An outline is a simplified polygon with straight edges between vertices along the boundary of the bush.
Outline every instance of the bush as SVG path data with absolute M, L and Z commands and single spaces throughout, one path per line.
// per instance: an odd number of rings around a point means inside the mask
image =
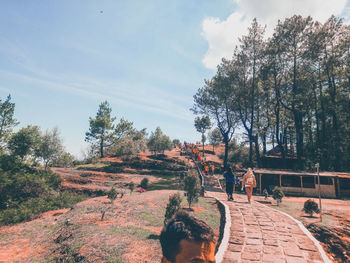
M 265 198 L 266 201 L 269 196 L 267 189 L 264 189 L 263 192 L 263 194 Z
M 200 192 L 199 183 L 198 178 L 194 175 L 189 175 L 191 176 L 187 176 L 184 181 L 184 189 L 186 193 L 187 197 L 187 202 L 188 200 L 189 207 L 191 207 L 191 204 L 197 202 Z
M 140 187 L 147 190 L 148 188 L 149 179 L 147 178 L 143 178 L 140 184 Z
M 169 202 L 167 205 L 165 214 L 164 225 L 168 222 L 168 221 L 176 212 L 180 210 L 181 206 L 182 199 L 179 193 L 177 193 L 169 197 Z
M 117 198 L 118 192 L 115 190 L 116 189 L 112 187 L 108 194 L 108 197 L 111 201 L 112 202 Z
M 133 192 L 135 188 L 135 184 L 132 182 L 131 181 L 128 185 L 129 191 L 130 189 L 130 194 L 132 194 L 132 192 Z
M 273 198 L 277 201 L 277 205 L 279 205 L 282 201 L 283 196 L 284 198 L 284 194 L 280 187 L 278 187 L 276 186 L 273 190 Z
M 309 216 L 312 217 L 314 212 L 318 214 L 320 211 L 318 207 L 318 205 L 314 200 L 310 199 L 306 201 L 305 200 L 303 211 L 311 215 Z

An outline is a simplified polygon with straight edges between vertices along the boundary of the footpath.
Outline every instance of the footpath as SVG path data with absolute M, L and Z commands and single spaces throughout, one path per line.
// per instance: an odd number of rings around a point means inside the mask
M 245 195 L 234 194 L 235 201 L 226 201 L 226 194 L 218 192 L 207 192 L 208 196 L 215 197 L 226 204 L 229 208 L 231 217 L 231 224 L 229 242 L 222 262 L 239 262 L 243 263 L 262 262 L 281 262 L 294 263 L 315 262 L 313 263 L 325 262 L 322 258 L 321 254 L 311 239 L 303 232 L 295 221 L 281 213 L 273 209 L 253 201 L 250 205 Z
M 223 191 L 216 177 L 212 176 L 204 176 L 204 186 L 206 190 L 206 196 L 214 197 L 228 206 L 231 219 L 231 226 L 229 232 L 228 246 L 224 254 L 222 262 L 239 263 L 267 262 L 282 263 L 313 263 L 330 262 L 321 246 L 316 247 L 309 232 L 301 229 L 298 223 L 286 215 L 274 209 L 254 201 L 253 195 L 251 204 L 248 203 L 246 194 L 234 194 L 234 201 L 227 201 L 227 196 Z

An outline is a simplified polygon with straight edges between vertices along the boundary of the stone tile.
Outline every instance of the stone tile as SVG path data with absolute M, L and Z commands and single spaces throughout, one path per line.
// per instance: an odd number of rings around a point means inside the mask
M 261 221 L 259 221 L 259 225 L 262 226 L 269 226 L 273 227 L 275 225 L 271 222 Z
M 262 245 L 262 240 L 260 239 L 252 239 L 248 238 L 246 241 L 246 244 L 249 245 Z
M 256 261 L 261 261 L 261 258 L 262 256 L 260 252 L 258 253 L 247 252 L 243 251 L 241 258 L 242 256 L 242 261 L 243 259 L 247 260 Z
M 312 241 L 311 240 L 308 242 L 302 243 L 298 243 L 298 245 L 301 250 L 314 251 L 314 252 L 318 251 L 316 247 Z
M 225 255 L 223 256 L 231 261 L 228 262 L 234 262 L 234 260 L 237 260 L 237 263 L 241 258 L 241 254 L 240 252 L 236 252 L 226 251 Z
M 279 244 L 278 240 L 274 239 L 264 239 L 263 241 L 263 245 L 272 246 L 279 246 Z
M 243 225 L 237 225 L 233 224 L 232 226 L 231 224 L 231 231 L 243 231 Z
M 243 237 L 235 237 L 231 236 L 229 240 L 229 243 L 238 244 L 243 245 L 245 240 L 245 238 Z
M 261 228 L 262 232 L 266 231 L 266 232 L 270 231 L 274 231 L 275 230 L 274 227 L 268 226 L 261 226 Z
M 280 247 L 272 246 L 265 246 L 264 244 L 263 249 L 263 254 L 275 254 L 273 255 L 278 256 L 282 257 L 283 256 L 282 251 Z
M 295 257 L 303 257 L 302 251 L 300 250 L 298 246 L 292 243 L 287 242 L 290 244 L 286 246 L 283 246 L 283 248 L 285 255 Z
M 247 232 L 246 234 L 247 238 L 256 239 L 262 239 L 262 235 L 261 232 Z
M 263 254 L 262 257 L 262 262 L 266 262 L 267 263 L 267 262 L 280 263 L 285 263 L 286 261 L 287 260 L 283 257 L 278 257 L 274 255 L 270 254 Z
M 255 233 L 259 232 L 260 234 L 261 230 L 259 226 L 250 225 L 252 226 L 247 226 L 246 228 L 246 232 L 249 233 Z
M 244 237 L 247 235 L 242 231 L 231 231 L 230 233 L 232 237 Z
M 244 245 L 233 244 L 229 244 L 228 249 L 228 251 L 235 252 L 242 252 L 243 246 Z
M 260 253 L 262 250 L 262 246 L 256 245 L 246 245 L 243 250 L 245 251 L 243 252 L 256 253 Z
M 321 256 L 318 252 L 307 251 L 303 251 L 304 258 L 313 262 L 317 262 L 319 261 L 323 262 L 323 260 Z
M 239 260 L 231 259 L 227 257 L 224 256 L 223 261 L 221 262 L 226 263 L 238 263 L 242 261 Z
M 293 235 L 286 234 L 288 235 L 283 234 L 279 234 L 281 235 L 278 235 L 278 239 L 281 241 L 287 242 L 292 241 L 294 241 L 293 237 L 291 236 Z
M 259 225 L 258 222 L 254 221 L 245 221 L 245 224 L 249 226 L 254 225 L 258 226 Z
M 286 258 L 286 262 L 289 263 L 305 263 L 306 261 L 304 258 L 300 257 L 293 257 L 287 256 Z

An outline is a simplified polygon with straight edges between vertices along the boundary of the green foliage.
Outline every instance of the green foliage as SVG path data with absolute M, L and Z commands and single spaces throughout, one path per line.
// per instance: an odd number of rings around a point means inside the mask
M 108 193 L 108 197 L 111 201 L 112 203 L 117 197 L 118 193 L 115 189 L 115 188 L 112 187 L 110 191 Z
M 105 101 L 100 104 L 95 118 L 89 118 L 89 130 L 90 131 L 86 132 L 85 141 L 92 143 L 96 143 L 99 148 L 99 153 L 101 158 L 104 157 L 104 152 L 105 148 L 111 146 L 115 133 L 114 128 L 115 128 L 113 123 L 116 118 L 111 116 L 112 109 L 107 101 Z
M 272 193 L 273 191 L 273 198 L 277 201 L 277 205 L 279 205 L 282 201 L 283 196 L 284 198 L 284 194 L 281 188 L 276 186 L 273 190 Z
M 11 133 L 12 132 L 12 128 L 18 124 L 18 123 L 14 117 L 14 115 L 15 103 L 11 103 L 11 97 L 9 94 L 5 101 L 0 100 L 0 147 L 2 147 L 2 144 L 7 141 L 8 137 Z
M 33 219 L 37 217 L 41 213 L 52 210 L 71 207 L 76 203 L 81 201 L 85 199 L 85 197 L 73 194 L 69 192 L 61 192 L 56 195 L 48 195 L 29 199 L 20 203 L 13 204 L 10 208 L 0 210 L 0 225 L 9 224 L 13 224 Z
M 147 145 L 148 149 L 153 153 L 164 153 L 165 150 L 170 150 L 174 147 L 173 146 L 172 142 L 169 137 L 164 134 L 160 128 L 161 127 L 157 127 L 155 131 L 156 132 L 152 132 L 149 138 Z
M 55 167 L 73 167 L 74 165 L 74 156 L 67 152 L 62 153 L 62 154 L 52 161 L 52 166 Z
M 131 181 L 128 185 L 129 191 L 130 189 L 130 194 L 132 194 L 132 192 L 133 192 L 135 188 L 135 184 L 132 182 Z
M 214 147 L 219 145 L 219 144 L 223 142 L 223 138 L 219 129 L 218 128 L 214 128 L 213 130 L 208 133 L 209 142 L 212 146 L 213 144 L 213 150 L 214 152 Z
M 313 215 L 313 213 L 317 213 L 317 215 L 320 211 L 318 205 L 314 200 L 310 199 L 309 198 L 306 202 L 305 200 L 303 211 L 306 213 L 310 214 L 311 218 Z
M 51 131 L 47 130 L 41 137 L 40 140 L 39 145 L 35 150 L 35 155 L 39 158 L 44 162 L 45 168 L 47 168 L 50 163 L 61 156 L 63 152 L 63 147 L 61 138 L 59 137 L 59 133 L 57 128 L 55 128 Z
M 140 187 L 147 190 L 148 188 L 149 183 L 149 179 L 148 178 L 144 178 L 141 180 Z
M 266 201 L 269 196 L 269 194 L 266 188 L 263 190 L 263 194 Z
M 206 130 L 210 129 L 211 125 L 211 124 L 209 116 L 203 116 L 201 117 L 196 117 L 194 121 L 194 125 L 196 129 L 199 133 L 203 134 L 207 131 Z
M 182 199 L 179 193 L 174 194 L 169 197 L 169 202 L 167 205 L 165 214 L 164 225 L 168 222 L 168 221 L 176 212 L 180 210 L 181 206 Z
M 16 133 L 12 135 L 8 143 L 8 148 L 13 156 L 19 156 L 22 160 L 28 155 L 34 154 L 35 150 L 39 145 L 40 141 L 40 130 L 38 126 L 30 126 L 30 125 L 26 127 L 21 129 Z
M 193 175 L 189 175 L 185 177 L 184 182 L 184 189 L 186 193 L 189 207 L 191 207 L 192 203 L 193 203 L 197 202 L 200 194 L 199 180 L 198 180 L 197 176 Z
M 174 146 L 177 146 L 181 144 L 179 143 L 181 143 L 179 139 L 173 139 L 173 141 L 172 141 Z

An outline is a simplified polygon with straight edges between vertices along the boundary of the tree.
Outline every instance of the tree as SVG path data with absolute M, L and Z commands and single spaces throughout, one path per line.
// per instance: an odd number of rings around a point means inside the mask
M 201 117 L 196 117 L 194 121 L 194 125 L 196 129 L 199 133 L 201 133 L 202 137 L 203 153 L 203 157 L 204 155 L 204 144 L 206 140 L 205 134 L 208 129 L 210 129 L 211 125 L 210 119 L 209 116 L 203 116 Z
M 276 186 L 273 190 L 273 197 L 277 202 L 278 207 L 279 205 L 282 201 L 282 199 L 284 196 L 284 194 L 281 188 Z
M 12 130 L 12 128 L 18 124 L 18 123 L 14 117 L 14 115 L 15 103 L 11 103 L 11 97 L 9 94 L 5 101 L 0 100 L 0 143 L 3 144 L 7 139 Z
M 209 141 L 211 145 L 212 143 L 213 147 L 213 151 L 215 154 L 215 146 L 221 145 L 220 144 L 223 140 L 222 136 L 219 129 L 217 128 L 216 128 L 214 129 L 208 133 Z
M 57 158 L 52 161 L 52 166 L 57 167 L 73 167 L 74 165 L 74 156 L 67 152 L 62 152 Z
M 148 189 L 149 183 L 149 179 L 147 178 L 143 178 L 140 183 L 140 187 L 146 190 Z
M 117 197 L 118 193 L 115 189 L 115 188 L 112 187 L 110 191 L 108 193 L 108 197 L 110 200 L 112 204 L 113 202 Z
M 147 146 L 150 151 L 154 153 L 164 153 L 165 150 L 171 150 L 173 146 L 172 142 L 169 137 L 164 134 L 160 128 L 161 127 L 157 127 L 155 131 L 156 132 L 151 132 L 151 134 L 148 140 Z
M 231 77 L 228 73 L 228 67 L 229 61 L 223 59 L 222 63 L 218 67 L 218 72 L 210 81 L 206 80 L 204 87 L 200 88 L 194 96 L 194 105 L 191 110 L 197 115 L 200 114 L 204 114 L 213 118 L 216 122 L 222 136 L 225 145 L 224 166 L 226 170 L 228 155 L 228 145 L 233 136 L 238 121 L 237 117 L 237 113 L 231 110 L 233 108 L 234 100 L 233 92 L 231 82 Z
M 115 128 L 113 123 L 116 118 L 111 116 L 112 109 L 107 101 L 105 101 L 100 104 L 95 118 L 89 118 L 89 126 L 90 124 L 89 130 L 85 135 L 85 141 L 92 143 L 97 143 L 99 146 L 99 153 L 101 158 L 103 158 L 105 149 L 111 146 L 114 142 Z M 129 124 L 122 123 L 121 132 L 125 127 L 123 126 L 128 126 Z
M 170 219 L 171 219 L 174 214 L 178 212 L 181 208 L 181 205 L 182 199 L 179 193 L 175 193 L 174 195 L 169 196 L 169 202 L 167 205 L 165 214 L 164 225 L 166 225 L 169 220 Z
M 184 182 L 184 191 L 186 192 L 189 208 L 191 208 L 192 203 L 193 203 L 197 202 L 200 194 L 199 180 L 198 179 L 195 175 L 188 175 L 190 176 L 186 176 Z
M 57 128 L 55 128 L 51 131 L 47 130 L 44 135 L 41 136 L 38 148 L 35 151 L 35 153 L 36 157 L 41 158 L 44 163 L 45 167 L 46 170 L 49 164 L 49 163 L 58 158 L 63 152 L 63 147 L 62 142 L 59 136 L 59 133 Z
M 320 211 L 318 207 L 318 204 L 314 201 L 312 199 L 308 199 L 310 200 L 305 201 L 303 211 L 311 215 L 309 216 L 312 217 L 314 212 L 318 214 Z
M 13 134 L 8 143 L 8 148 L 13 156 L 19 156 L 22 160 L 22 162 L 25 158 L 25 157 L 29 155 L 34 154 L 35 150 L 39 145 L 40 141 L 40 131 L 38 126 L 30 126 L 20 129 L 17 133 Z
M 131 181 L 128 185 L 129 191 L 130 189 L 130 194 L 132 194 L 132 192 L 133 192 L 135 188 L 135 184 L 132 182 Z

